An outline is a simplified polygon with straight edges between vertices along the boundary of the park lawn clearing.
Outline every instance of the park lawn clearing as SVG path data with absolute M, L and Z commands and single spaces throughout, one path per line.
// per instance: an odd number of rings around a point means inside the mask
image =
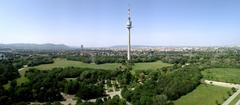
M 16 79 L 17 83 L 17 86 L 21 86 L 22 83 L 25 83 L 29 81 L 29 79 L 24 76 L 22 76 Z M 6 88 L 4 89 L 9 89 L 10 88 L 10 84 L 11 82 L 10 81 L 2 87 Z
M 20 86 L 21 84 L 29 81 L 29 79 L 25 77 L 25 72 L 29 69 L 27 68 L 21 68 L 23 69 L 19 71 L 20 77 L 16 79 L 17 83 L 17 86 Z M 6 88 L 4 89 L 9 89 L 11 81 L 10 83 L 10 81 L 2 87 Z
M 161 61 L 157 61 L 155 62 L 151 62 L 139 63 L 135 63 L 134 67 L 133 65 L 133 70 L 155 70 L 159 69 L 163 67 L 172 66 L 172 64 L 164 63 Z
M 61 67 L 59 68 L 72 67 L 88 68 L 100 69 L 111 70 L 115 70 L 119 65 L 120 67 L 120 64 L 114 63 L 98 64 L 99 65 L 95 64 L 90 63 L 92 64 L 85 63 L 78 61 L 73 61 L 60 58 L 56 58 L 58 59 L 54 59 L 54 63 L 50 64 L 44 64 L 37 66 L 32 67 L 40 70 L 50 70 L 54 68 L 58 68 Z
M 203 71 L 202 70 L 203 78 L 209 80 L 213 80 L 223 82 L 231 83 L 240 84 L 240 69 L 238 68 L 214 68 L 210 69 L 207 69 Z
M 220 104 L 224 102 L 224 100 L 228 98 L 229 96 L 227 92 L 232 90 L 229 88 L 228 88 L 216 86 L 204 84 L 200 84 L 196 89 L 175 101 L 174 100 L 174 105 L 216 105 L 218 103 Z
M 120 66 L 122 66 L 122 64 L 118 63 L 112 63 L 100 64 L 96 64 L 90 63 L 92 64 L 85 63 L 78 61 L 73 61 L 60 58 L 56 58 L 58 59 L 54 59 L 54 63 L 50 64 L 45 64 L 37 66 L 32 67 L 40 70 L 50 70 L 57 67 L 63 67 L 61 68 L 68 67 L 74 67 L 87 68 L 100 69 L 111 70 L 115 70 Z M 160 62 L 162 61 L 156 61 L 158 62 L 153 62 L 139 63 L 135 63 L 134 67 L 133 65 L 133 70 L 155 70 L 163 67 L 170 66 L 171 66 L 171 64 Z
M 17 86 L 19 86 L 23 83 L 30 81 L 29 80 L 26 76 L 25 78 L 25 74 L 28 69 L 29 68 L 23 68 L 20 72 L 19 70 L 20 78 L 17 78 Z
M 234 98 L 235 99 L 231 101 L 229 105 L 235 105 L 240 99 L 240 94 L 238 94 L 238 96 Z

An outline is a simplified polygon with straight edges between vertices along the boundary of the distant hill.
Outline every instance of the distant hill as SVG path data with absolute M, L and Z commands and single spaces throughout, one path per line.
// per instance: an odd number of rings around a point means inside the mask
M 28 50 L 26 49 L 31 50 L 63 50 L 70 49 L 72 48 L 63 44 L 50 44 L 52 43 L 44 44 L 31 44 L 21 43 L 17 43 L 15 44 L 0 44 L 0 49 L 6 48 L 15 49 L 23 49 Z
M 144 45 L 133 45 L 130 47 L 135 48 L 173 48 L 186 47 L 194 47 L 192 46 L 158 46 Z M 127 45 L 118 45 L 114 46 L 109 47 L 111 48 L 126 48 L 129 46 Z M 196 45 L 195 47 L 197 47 Z

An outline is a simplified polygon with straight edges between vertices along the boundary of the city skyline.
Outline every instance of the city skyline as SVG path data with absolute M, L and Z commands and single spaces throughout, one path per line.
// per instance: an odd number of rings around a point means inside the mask
M 46 43 L 65 44 L 71 46 L 79 46 L 83 45 L 87 47 L 105 47 L 117 45 L 126 45 L 128 42 L 126 25 L 128 4 L 130 4 L 134 23 L 132 33 L 132 45 L 168 46 L 223 46 L 240 45 L 240 32 L 238 28 L 240 25 L 240 14 L 237 13 L 240 9 L 238 5 L 240 2 L 236 0 L 231 0 L 227 1 L 221 0 L 216 1 L 202 0 L 167 0 L 152 0 L 148 1 L 140 0 L 121 0 L 123 1 L 107 0 L 102 1 L 94 0 L 74 0 L 70 1 L 60 0 L 10 0 L 6 1 L 0 1 L 0 43 L 8 44 L 9 43 L 34 43 L 41 44 Z

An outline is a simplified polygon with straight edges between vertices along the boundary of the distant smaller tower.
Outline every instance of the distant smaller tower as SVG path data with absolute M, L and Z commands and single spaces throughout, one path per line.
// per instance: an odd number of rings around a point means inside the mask
M 84 48 L 84 46 L 82 44 L 81 47 L 82 51 Z

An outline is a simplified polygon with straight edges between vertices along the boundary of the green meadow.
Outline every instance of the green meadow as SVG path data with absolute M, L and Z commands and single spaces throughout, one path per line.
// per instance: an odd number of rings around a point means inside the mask
M 223 82 L 232 83 L 240 84 L 240 69 L 238 68 L 214 68 L 210 69 L 207 69 L 203 71 L 202 70 L 203 78 L 205 79 L 219 81 Z
M 115 70 L 120 66 L 122 65 L 119 63 L 112 63 L 100 64 L 96 64 L 90 63 L 92 64 L 85 63 L 78 61 L 72 61 L 64 59 L 58 58 L 54 60 L 54 63 L 50 64 L 45 64 L 33 67 L 34 68 L 36 68 L 42 70 L 50 70 L 57 67 L 68 67 L 72 66 L 73 67 L 90 68 L 98 69 Z M 135 63 L 134 67 L 133 65 L 133 70 L 156 70 L 156 69 L 168 66 L 171 66 L 171 64 L 160 62 L 162 61 L 158 61 L 156 62 L 139 63 Z
M 196 89 L 184 96 L 175 101 L 174 102 L 175 105 L 216 105 L 218 103 L 220 104 L 224 102 L 224 99 L 227 99 L 229 97 L 227 93 L 228 91 L 232 91 L 230 90 L 232 89 L 223 87 L 208 85 L 204 84 L 200 84 Z

